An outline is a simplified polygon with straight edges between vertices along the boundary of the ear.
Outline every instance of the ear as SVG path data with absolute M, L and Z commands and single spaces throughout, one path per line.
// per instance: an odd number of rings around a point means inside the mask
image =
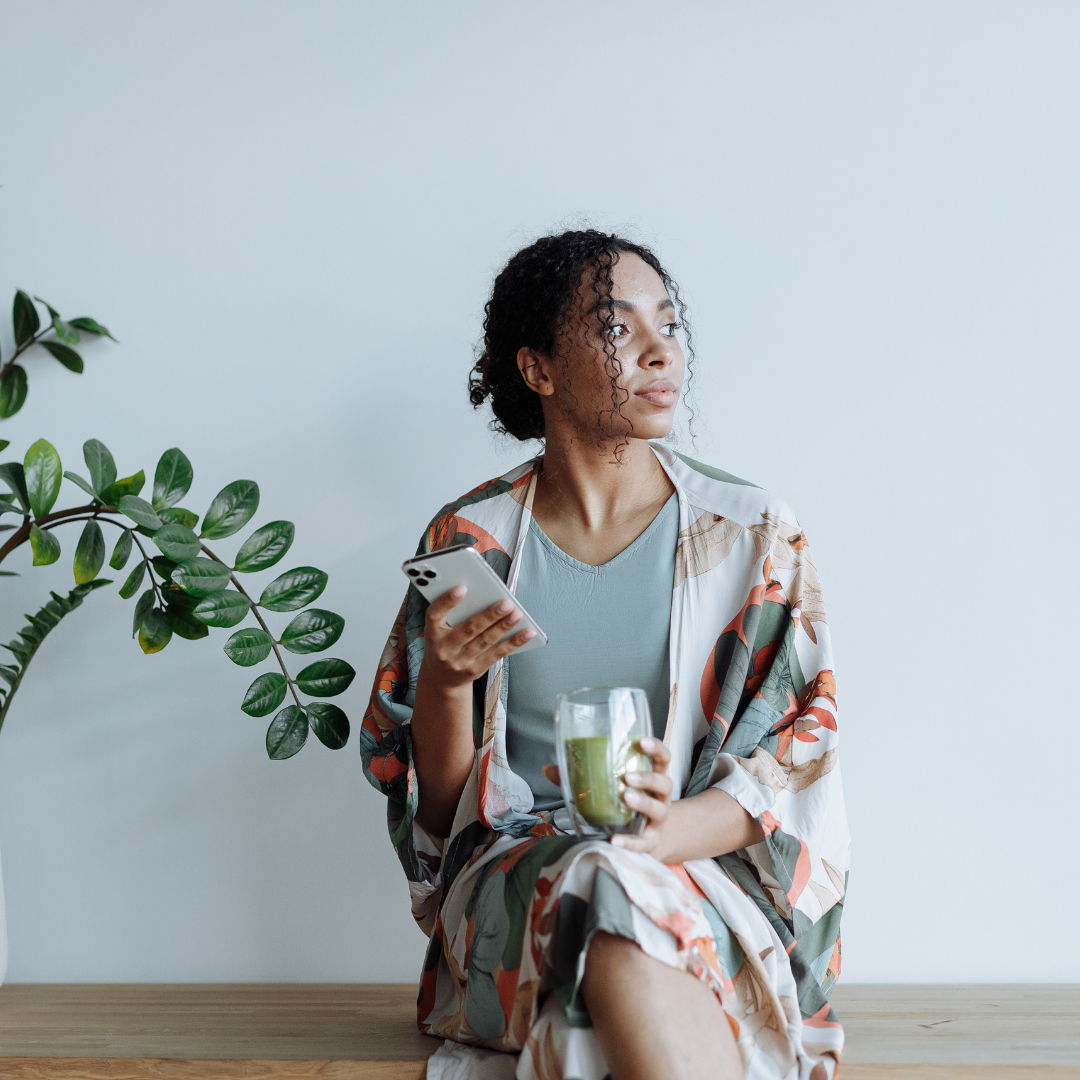
M 519 370 L 528 387 L 542 396 L 549 396 L 555 393 L 554 385 L 549 372 L 546 358 L 526 346 L 518 350 L 516 361 Z

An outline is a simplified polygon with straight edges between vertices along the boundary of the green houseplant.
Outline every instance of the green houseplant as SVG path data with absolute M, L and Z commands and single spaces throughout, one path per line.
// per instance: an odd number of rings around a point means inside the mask
M 102 526 L 116 531 L 107 565 L 118 572 L 131 567 L 119 589 L 120 598 L 134 599 L 133 636 L 147 655 L 161 651 L 176 637 L 192 640 L 207 637 L 211 628 L 237 628 L 224 643 L 225 654 L 237 665 L 252 667 L 272 658 L 277 668 L 256 677 L 239 707 L 251 717 L 273 716 L 264 740 L 269 758 L 282 761 L 304 747 L 310 731 L 331 750 L 343 747 L 349 738 L 349 721 L 343 710 L 325 699 L 344 693 L 356 674 L 347 662 L 334 658 L 313 660 L 293 675 L 287 665 L 286 652 L 301 657 L 329 650 L 340 638 L 345 621 L 332 611 L 311 607 L 326 587 L 327 573 L 310 566 L 293 567 L 263 585 L 256 600 L 250 576 L 276 566 L 288 552 L 296 532 L 292 522 L 279 520 L 260 526 L 244 541 L 230 565 L 208 545 L 243 530 L 258 511 L 259 487 L 253 480 L 233 480 L 217 494 L 202 517 L 179 505 L 191 488 L 194 468 L 179 447 L 166 450 L 158 460 L 149 499 L 141 497 L 146 478 L 142 469 L 120 479 L 113 456 L 103 442 L 90 438 L 82 449 L 87 476 L 64 470 L 57 450 L 44 438 L 34 442 L 20 459 L 0 463 L 0 481 L 9 491 L 0 494 L 0 562 L 29 543 L 34 567 L 58 562 L 63 552 L 58 532 L 64 526 L 81 525 L 72 558 L 74 585 L 66 594 L 54 592 L 5 646 L 13 661 L 0 664 L 0 729 L 43 639 L 90 595 L 114 582 L 101 576 L 108 550 Z M 107 328 L 89 316 L 65 320 L 48 303 L 19 290 L 13 304 L 14 351 L 6 360 L 0 354 L 0 421 L 18 413 L 28 397 L 26 356 L 32 350 L 45 351 L 74 373 L 83 373 L 84 360 L 75 347 L 83 335 L 112 338 Z M 0 984 L 7 973 L 7 940 L 3 884 L 0 876 Z M 80 493 L 76 505 L 56 508 L 65 478 Z M 267 621 L 267 613 L 294 613 L 275 638 Z M 36 304 L 48 310 L 48 321 L 43 323 Z M 10 570 L 0 569 L 0 577 L 16 576 Z M 0 438 L 0 454 L 11 444 Z
M 255 718 L 274 714 L 266 733 L 266 751 L 273 760 L 289 759 L 305 745 L 310 731 L 331 750 L 346 745 L 350 724 L 344 711 L 325 699 L 345 692 L 356 673 L 340 658 L 316 659 L 292 675 L 285 653 L 304 656 L 329 650 L 341 636 L 345 620 L 329 610 L 311 607 L 327 586 L 327 573 L 312 566 L 294 567 L 265 584 L 256 599 L 247 576 L 272 568 L 285 557 L 294 539 L 294 524 L 280 519 L 259 527 L 245 540 L 230 565 L 208 545 L 245 528 L 259 509 L 259 489 L 255 480 L 234 480 L 217 494 L 202 517 L 179 505 L 191 488 L 194 468 L 179 447 L 166 450 L 158 461 L 149 500 L 141 496 L 146 478 L 142 470 L 121 479 L 109 448 L 94 438 L 82 447 L 87 476 L 64 470 L 56 448 L 40 438 L 17 460 L 0 463 L 0 479 L 9 490 L 0 499 L 0 565 L 15 550 L 29 543 L 35 566 L 56 563 L 63 553 L 57 530 L 66 525 L 81 525 L 73 556 L 74 587 L 65 595 L 55 592 L 5 646 L 13 660 L 0 666 L 0 729 L 42 640 L 91 593 L 114 582 L 101 576 L 108 550 L 102 526 L 116 531 L 107 565 L 118 572 L 133 564 L 118 592 L 123 599 L 134 599 L 133 634 L 145 654 L 161 652 L 174 637 L 195 640 L 208 636 L 211 628 L 235 628 L 250 618 L 256 623 L 233 631 L 223 650 L 236 665 L 253 666 L 272 658 L 277 669 L 257 676 L 239 707 Z M 0 420 L 18 413 L 28 396 L 27 372 L 21 360 L 33 347 L 43 348 L 72 372 L 81 373 L 85 364 L 75 348 L 82 334 L 112 338 L 105 326 L 86 316 L 65 321 L 48 303 L 19 290 L 13 303 L 14 354 L 5 362 L 0 355 Z M 81 494 L 77 505 L 56 509 L 65 478 Z M 296 613 L 275 637 L 267 621 L 267 613 Z M 47 310 L 50 321 L 42 323 L 35 300 Z M 10 444 L 0 438 L 0 453 Z

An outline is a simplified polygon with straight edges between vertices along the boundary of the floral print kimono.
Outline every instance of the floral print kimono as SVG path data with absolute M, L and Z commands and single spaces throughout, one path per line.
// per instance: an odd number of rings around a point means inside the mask
M 609 1072 L 579 993 L 589 939 L 599 929 L 633 939 L 650 956 L 691 973 L 716 992 L 750 1079 L 828 1080 L 843 1047 L 843 1031 L 828 1002 L 840 968 L 840 920 L 846 888 L 849 843 L 839 771 L 835 689 L 829 631 L 816 568 L 797 520 L 786 504 L 759 488 L 653 443 L 653 449 L 678 492 L 680 524 L 670 621 L 670 702 L 665 735 L 676 799 L 717 786 L 736 799 L 765 831 L 762 843 L 721 857 L 672 865 L 574 834 L 565 809 L 534 814 L 530 787 L 509 768 L 505 745 L 507 688 L 501 661 L 474 684 L 475 762 L 446 841 L 430 836 L 415 821 L 419 790 L 412 760 L 410 720 L 421 659 L 426 602 L 411 585 L 385 649 L 360 737 L 365 774 L 387 798 L 389 832 L 409 883 L 414 917 L 431 940 L 418 989 L 419 1029 L 448 1040 L 428 1064 L 430 1080 L 482 1077 L 602 1080 Z M 537 458 L 482 486 L 440 510 L 420 542 L 419 555 L 463 542 L 473 545 L 514 590 L 540 462 Z

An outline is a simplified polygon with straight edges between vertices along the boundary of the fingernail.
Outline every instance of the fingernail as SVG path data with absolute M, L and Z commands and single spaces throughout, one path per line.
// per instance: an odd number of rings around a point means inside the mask
M 497 610 L 500 613 L 506 613 L 513 609 L 513 605 L 509 600 L 504 600 L 498 605 Z
M 652 737 L 646 737 L 640 740 L 641 746 L 646 750 L 655 750 L 657 747 L 657 740 Z
M 628 790 L 623 797 L 626 802 L 632 805 L 638 802 L 642 797 L 640 793 L 634 790 Z
M 636 786 L 642 784 L 642 774 L 639 772 L 634 771 L 625 773 L 625 780 L 627 784 Z
M 515 610 L 507 617 L 507 621 L 511 624 L 515 623 L 521 619 L 521 611 Z
M 463 585 L 459 585 L 452 589 L 450 595 L 453 597 L 458 598 L 464 596 L 467 591 L 466 587 Z

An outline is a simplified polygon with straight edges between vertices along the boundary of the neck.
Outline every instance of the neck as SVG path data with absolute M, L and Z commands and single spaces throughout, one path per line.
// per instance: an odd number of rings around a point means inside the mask
M 617 461 L 611 448 L 599 449 L 593 444 L 557 430 L 547 437 L 542 471 L 538 481 L 533 511 L 542 527 L 555 518 L 588 532 L 601 531 L 650 511 L 654 513 L 669 497 L 674 488 L 648 442 L 643 439 L 632 439 L 622 448 Z

